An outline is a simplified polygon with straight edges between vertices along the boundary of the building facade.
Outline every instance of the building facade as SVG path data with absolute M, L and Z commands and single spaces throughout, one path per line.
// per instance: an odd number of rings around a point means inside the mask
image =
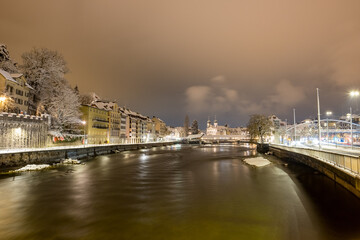
M 165 122 L 159 118 L 154 116 L 153 115 L 152 121 L 154 122 L 155 126 L 155 133 L 157 138 L 164 138 L 166 135 L 167 128 Z
M 86 136 L 86 142 L 89 144 L 98 144 L 109 143 L 110 139 L 109 125 L 109 111 L 99 108 L 94 105 L 82 105 L 80 108 L 82 115 L 82 120 L 86 122 L 84 127 Z
M 33 89 L 29 84 L 27 84 L 26 80 L 23 75 L 19 73 L 11 74 L 1 69 L 0 70 L 0 95 L 2 98 L 0 109 L 0 111 L 12 112 L 19 113 L 27 114 L 29 111 L 29 98 Z
M 215 118 L 214 123 L 215 124 L 211 124 L 210 118 L 207 122 L 206 136 L 207 135 L 227 135 L 227 126 L 219 126 L 217 121 Z

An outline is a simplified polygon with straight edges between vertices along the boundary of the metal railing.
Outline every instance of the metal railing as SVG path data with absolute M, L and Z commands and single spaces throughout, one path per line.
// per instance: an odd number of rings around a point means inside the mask
M 341 153 L 330 151 L 320 150 L 308 148 L 298 147 L 293 147 L 275 144 L 271 144 L 270 146 L 288 151 L 293 152 L 312 157 L 321 161 L 324 162 L 328 163 L 342 169 L 347 170 L 353 173 L 354 174 L 359 175 L 360 171 L 360 160 L 358 155 L 349 154 Z

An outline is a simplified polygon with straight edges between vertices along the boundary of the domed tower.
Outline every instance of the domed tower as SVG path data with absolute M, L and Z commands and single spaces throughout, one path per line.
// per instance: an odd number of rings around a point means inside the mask
M 208 116 L 207 127 L 208 129 L 211 125 L 211 122 L 209 117 Z
M 217 118 L 216 120 L 216 116 L 215 114 L 214 127 L 217 127 L 218 125 Z

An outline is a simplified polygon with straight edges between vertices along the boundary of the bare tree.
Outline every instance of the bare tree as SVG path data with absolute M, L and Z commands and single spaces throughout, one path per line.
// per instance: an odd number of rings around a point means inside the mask
M 84 105 L 88 105 L 92 103 L 94 101 L 96 101 L 96 99 L 93 94 L 89 93 L 85 93 L 87 94 L 82 94 L 79 96 L 80 102 L 80 103 Z
M 55 121 L 55 125 L 60 126 L 64 126 L 69 125 L 73 123 L 79 123 L 80 114 L 79 109 L 80 102 L 78 97 L 73 89 L 69 86 L 65 85 L 60 89 L 58 93 L 53 96 L 53 100 L 48 103 L 48 109 Z
M 65 75 L 68 71 L 66 63 L 63 57 L 56 51 L 49 50 L 45 48 L 38 49 L 34 48 L 29 52 L 24 53 L 22 56 L 23 64 L 20 66 L 23 73 L 28 82 L 35 90 L 35 96 L 34 100 L 37 107 L 38 113 L 48 112 L 52 116 L 53 122 L 52 121 L 53 127 L 62 127 L 67 124 L 78 121 L 80 104 L 77 93 L 69 86 L 68 82 L 65 78 Z
M 264 136 L 270 134 L 271 130 L 272 122 L 266 116 L 257 114 L 255 114 L 251 116 L 247 126 L 251 139 L 253 139 L 259 136 L 262 144 L 264 141 Z

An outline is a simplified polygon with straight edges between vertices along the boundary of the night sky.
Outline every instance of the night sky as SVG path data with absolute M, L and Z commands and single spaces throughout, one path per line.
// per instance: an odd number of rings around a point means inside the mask
M 44 47 L 59 51 L 67 61 L 71 72 L 66 76 L 73 86 L 78 85 L 81 92 L 95 92 L 101 97 L 117 101 L 122 105 L 149 116 L 156 115 L 170 125 L 177 126 L 183 125 L 185 115 L 200 122 L 200 127 L 204 128 L 207 118 L 216 115 L 220 124 L 227 123 L 231 126 L 246 125 L 251 113 L 274 114 L 292 121 L 292 109 L 296 108 L 298 120 L 316 116 L 316 87 L 320 88 L 321 111 L 331 110 L 337 115 L 345 114 L 352 103 L 356 113 L 357 103 L 348 99 L 348 90 L 360 88 L 360 0 L 335 1 L 329 0 L 279 1 L 259 0 L 197 0 L 150 0 L 39 0 L 33 1 L 25 0 L 11 1 L 1 0 L 0 42 L 6 44 L 14 61 L 21 62 L 21 54 L 35 47 Z

